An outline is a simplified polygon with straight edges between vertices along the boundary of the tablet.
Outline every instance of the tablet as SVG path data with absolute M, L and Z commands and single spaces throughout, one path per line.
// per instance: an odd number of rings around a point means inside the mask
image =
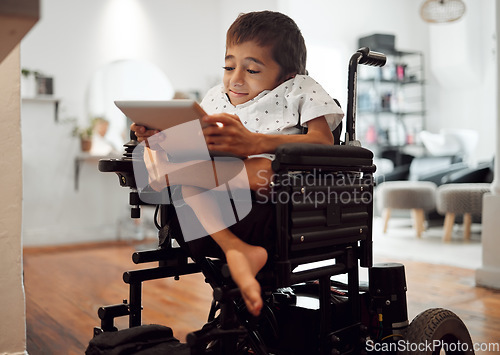
M 175 100 L 154 101 L 122 100 L 114 101 L 115 105 L 131 120 L 135 123 L 151 129 L 162 131 L 187 122 L 198 120 L 207 115 L 200 105 L 195 100 L 185 99 L 177 99 Z M 171 149 L 170 156 L 174 150 L 178 156 L 176 161 L 185 161 L 194 154 L 196 155 L 201 151 L 206 151 L 208 156 L 219 156 L 245 158 L 227 152 L 207 151 L 204 139 L 202 146 L 196 146 L 193 139 L 186 141 L 184 133 L 178 134 L 174 133 L 169 140 L 175 148 Z M 204 127 L 206 123 L 200 125 Z M 194 131 L 197 127 L 192 127 Z
M 198 119 L 200 119 L 207 114 L 195 100 L 185 99 L 177 99 L 175 100 L 153 101 L 121 100 L 115 101 L 115 105 L 131 120 L 135 123 L 149 128 L 162 131 L 177 125 Z

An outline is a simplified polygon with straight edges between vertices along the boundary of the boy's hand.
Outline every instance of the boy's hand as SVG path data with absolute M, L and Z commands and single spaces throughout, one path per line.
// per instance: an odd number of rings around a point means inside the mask
M 133 123 L 130 128 L 135 134 L 139 143 L 145 142 L 147 147 L 153 150 L 161 150 L 162 148 L 160 144 L 162 139 L 164 139 L 163 136 L 157 135 L 160 131 L 159 130 L 147 129 L 147 127 L 139 125 Z M 156 135 L 154 139 L 150 138 L 155 135 Z
M 159 133 L 159 131 L 157 130 L 151 130 L 147 129 L 147 127 L 139 125 L 138 125 L 134 123 L 130 126 L 130 130 L 134 131 L 134 132 L 137 137 L 138 142 L 141 143 L 155 134 Z
M 248 156 L 254 154 L 255 140 L 255 134 L 246 129 L 238 118 L 238 116 L 224 113 L 206 116 L 203 118 L 203 122 L 208 125 L 203 128 L 203 131 L 207 146 L 209 150 L 227 152 L 240 156 Z

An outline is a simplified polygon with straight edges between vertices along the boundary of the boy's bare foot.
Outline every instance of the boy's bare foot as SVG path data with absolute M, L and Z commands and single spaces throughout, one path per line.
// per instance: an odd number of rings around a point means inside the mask
M 267 260 L 267 252 L 263 247 L 250 245 L 244 242 L 238 238 L 227 229 L 222 231 L 212 234 L 213 239 L 219 244 L 224 251 L 232 278 L 240 289 L 243 298 L 250 313 L 255 316 L 259 315 L 263 305 L 261 294 L 261 288 L 255 276 L 265 264 Z
M 242 247 L 235 249 L 226 250 L 226 259 L 233 279 L 240 289 L 243 298 L 250 313 L 255 316 L 259 315 L 263 305 L 261 294 L 261 288 L 259 283 L 255 277 L 258 272 L 265 264 L 267 260 L 267 252 L 263 247 L 250 245 L 242 242 Z

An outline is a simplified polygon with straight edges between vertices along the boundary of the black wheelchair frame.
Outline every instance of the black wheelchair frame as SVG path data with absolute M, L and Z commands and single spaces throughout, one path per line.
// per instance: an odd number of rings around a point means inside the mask
M 262 286 L 265 305 L 258 320 L 248 314 L 223 260 L 210 258 L 198 258 L 194 262 L 185 247 L 174 247 L 169 242 L 156 250 L 136 252 L 131 256 L 135 264 L 158 262 L 156 267 L 125 272 L 122 279 L 130 286 L 129 299 L 120 304 L 100 307 L 97 313 L 102 323 L 93 330 L 95 338 L 105 332 L 117 331 L 114 322 L 115 317 L 129 316 L 129 328 L 141 326 L 142 285 L 145 281 L 202 272 L 214 291 L 214 298 L 207 322 L 203 328 L 188 335 L 187 340 L 191 354 L 357 354 L 370 352 L 382 354 L 433 354 L 464 342 L 469 349 L 453 353 L 472 354 L 472 340 L 463 322 L 451 311 L 439 308 L 424 311 L 409 324 L 407 314 L 405 273 L 403 264 L 391 263 L 372 265 L 372 235 L 374 174 L 373 153 L 361 147 L 355 135 L 357 65 L 384 66 L 386 61 L 385 55 L 362 48 L 352 55 L 349 63 L 348 94 L 345 141 L 342 145 L 330 146 L 289 144 L 279 147 L 272 165 L 276 177 L 272 184 L 276 207 L 276 247 L 268 265 L 256 276 Z M 117 173 L 121 186 L 131 188 L 130 201 L 133 219 L 139 217 L 142 202 L 136 189 L 132 160 L 132 151 L 138 144 L 133 135 L 131 141 L 126 144 L 124 156 L 120 159 L 100 160 L 99 171 Z M 167 226 L 172 207 L 162 204 L 159 208 L 159 227 Z M 369 283 L 359 283 L 359 267 L 369 268 Z M 317 306 L 312 308 L 301 306 L 302 298 L 315 300 Z M 430 351 L 418 346 L 429 342 L 437 345 Z M 319 202 L 308 198 L 308 194 L 327 197 Z M 339 276 L 347 276 L 347 282 L 337 280 Z M 306 175 L 309 182 L 303 183 Z M 280 200 L 279 196 L 289 197 Z

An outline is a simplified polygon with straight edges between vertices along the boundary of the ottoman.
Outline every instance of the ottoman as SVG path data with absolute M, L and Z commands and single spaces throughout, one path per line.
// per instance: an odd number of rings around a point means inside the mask
M 440 186 L 437 190 L 437 197 L 436 206 L 437 210 L 440 214 L 445 215 L 443 240 L 448 243 L 451 239 L 456 214 L 463 215 L 464 239 L 469 241 L 470 237 L 470 229 L 473 216 L 479 217 L 482 213 L 482 202 L 484 193 L 490 192 L 490 183 L 458 183 L 456 184 L 445 184 Z
M 417 237 L 420 237 L 425 228 L 425 213 L 435 209 L 435 194 L 438 186 L 435 183 L 427 181 L 388 181 L 380 184 L 377 188 L 378 207 L 382 209 L 384 218 L 384 233 L 386 233 L 392 209 L 412 210 L 414 225 Z

